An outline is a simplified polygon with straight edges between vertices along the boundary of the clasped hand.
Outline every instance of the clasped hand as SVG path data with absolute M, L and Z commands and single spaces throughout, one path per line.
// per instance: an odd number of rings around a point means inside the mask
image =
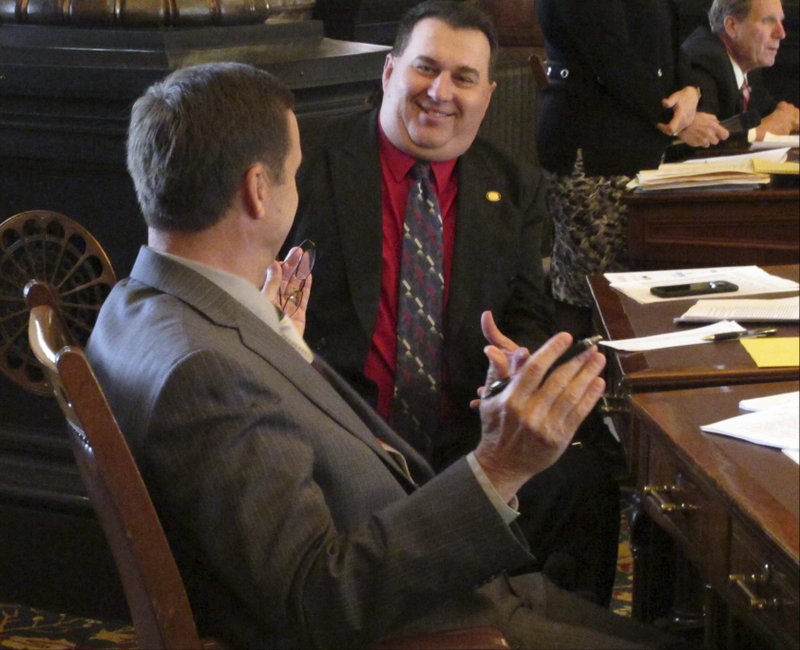
M 274 260 L 266 270 L 264 282 L 260 292 L 283 312 L 287 304 L 291 304 L 292 309 L 286 311 L 284 318 L 288 318 L 303 337 L 306 321 L 306 313 L 312 285 L 313 276 L 310 274 L 303 279 L 298 278 L 295 271 L 303 254 L 303 248 L 296 246 L 289 250 L 283 261 Z
M 564 332 L 555 335 L 532 354 L 503 335 L 495 324 L 490 312 L 483 312 L 481 324 L 489 345 L 484 349 L 490 363 L 486 386 L 495 380 L 510 377 L 510 384 L 499 394 L 488 399 L 474 400 L 471 405 L 480 409 L 482 436 L 474 455 L 501 497 L 509 502 L 525 482 L 554 463 L 566 449 L 578 427 L 600 398 L 605 388 L 605 381 L 598 376 L 605 364 L 605 357 L 593 347 L 548 373 L 552 365 L 571 345 L 573 337 Z M 487 389 L 483 386 L 478 392 L 482 396 Z

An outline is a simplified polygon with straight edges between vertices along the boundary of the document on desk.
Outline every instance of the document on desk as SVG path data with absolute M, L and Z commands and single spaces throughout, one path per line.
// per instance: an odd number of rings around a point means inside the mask
M 800 288 L 797 282 L 773 275 L 756 266 L 733 266 L 731 267 L 719 267 L 609 273 L 604 274 L 611 287 L 619 291 L 641 304 L 659 303 L 668 300 L 685 300 L 686 297 L 662 298 L 649 293 L 652 287 L 699 282 L 726 280 L 739 286 L 738 291 L 720 294 L 720 298 L 729 298 L 749 295 L 796 291 Z M 713 299 L 710 294 L 707 299 Z
M 783 409 L 792 410 L 796 412 L 800 411 L 800 391 L 792 391 L 763 397 L 740 400 L 738 407 L 743 411 L 755 412 L 774 409 Z
M 619 351 L 638 352 L 705 343 L 716 344 L 703 338 L 711 335 L 729 332 L 744 332 L 745 328 L 733 321 L 721 321 L 707 326 L 683 330 L 656 335 L 627 339 L 611 340 L 600 340 L 598 345 L 605 346 Z
M 790 147 L 787 145 L 780 146 L 764 147 L 764 150 L 757 150 L 751 146 L 751 152 L 726 156 L 720 156 L 705 158 L 687 159 L 684 164 L 692 164 L 717 165 L 723 163 L 745 163 L 757 160 L 761 160 L 773 163 L 779 163 L 787 160 Z
M 767 132 L 763 141 L 756 141 L 751 144 L 751 151 L 758 151 L 785 147 L 794 148 L 800 147 L 800 134 L 786 135 L 777 135 Z
M 789 453 L 790 457 L 795 458 L 800 447 L 800 398 L 798 392 L 792 392 L 767 397 L 741 401 L 738 407 L 751 412 L 699 427 L 703 431 L 733 437 L 757 444 L 779 448 Z
M 738 299 L 721 299 L 713 300 L 700 299 L 682 315 L 674 319 L 675 323 L 696 322 L 711 322 L 719 320 L 734 320 L 742 322 L 795 322 L 800 321 L 800 295 L 783 298 L 763 299 L 744 298 Z
M 769 174 L 759 170 L 755 165 L 756 160 L 771 163 L 778 163 L 787 160 L 789 147 L 779 148 L 736 155 L 694 159 L 673 163 L 663 163 L 656 169 L 642 170 L 627 184 L 626 189 L 641 191 L 688 189 L 711 187 L 744 185 L 748 186 L 768 184 L 771 180 Z

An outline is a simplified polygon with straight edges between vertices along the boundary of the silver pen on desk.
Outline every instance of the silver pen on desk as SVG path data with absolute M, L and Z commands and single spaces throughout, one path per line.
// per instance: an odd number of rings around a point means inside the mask
M 771 336 L 777 333 L 777 328 L 762 328 L 735 332 L 724 332 L 703 337 L 704 340 L 709 341 L 716 342 L 733 340 L 737 340 L 743 338 L 759 338 Z

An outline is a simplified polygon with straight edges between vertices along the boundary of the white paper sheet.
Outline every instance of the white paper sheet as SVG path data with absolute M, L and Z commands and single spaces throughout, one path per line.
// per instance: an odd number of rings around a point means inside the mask
M 764 410 L 781 409 L 787 410 L 800 411 L 800 391 L 795 391 L 763 397 L 741 400 L 738 407 L 743 410 L 755 412 Z
M 773 162 L 781 162 L 787 159 L 789 150 L 792 146 L 789 144 L 780 145 L 773 142 L 770 146 L 766 146 L 758 150 L 752 145 L 753 152 L 735 155 L 693 159 L 686 160 L 681 164 L 695 164 L 714 165 L 720 163 L 740 163 L 756 159 L 767 160 Z
M 703 340 L 705 336 L 726 332 L 740 332 L 746 330 L 734 321 L 721 321 L 707 326 L 656 335 L 610 341 L 602 340 L 597 344 L 621 351 L 643 351 L 660 349 L 705 343 L 715 344 L 712 342 Z
M 800 321 L 800 295 L 783 298 L 763 299 L 718 299 L 712 300 L 700 299 L 682 315 L 674 319 L 675 323 L 692 322 L 708 322 L 720 320 L 734 320 L 744 322 L 793 322 Z
M 790 135 L 777 135 L 767 132 L 763 141 L 756 141 L 751 144 L 751 150 L 755 151 L 772 149 L 784 147 L 795 148 L 800 147 L 800 134 Z
M 800 415 L 797 410 L 781 409 L 772 409 L 748 413 L 723 420 L 707 425 L 700 426 L 702 431 L 729 436 L 761 445 L 797 451 L 800 447 Z

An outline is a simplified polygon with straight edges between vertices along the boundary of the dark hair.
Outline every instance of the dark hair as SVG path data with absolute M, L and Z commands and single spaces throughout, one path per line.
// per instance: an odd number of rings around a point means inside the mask
M 725 32 L 724 20 L 729 16 L 732 16 L 739 20 L 745 20 L 751 10 L 752 0 L 714 0 L 714 1 L 708 12 L 709 23 L 712 33 L 721 34 Z
M 147 225 L 157 229 L 190 232 L 205 230 L 221 219 L 235 196 L 243 175 L 253 163 L 263 162 L 273 180 L 280 181 L 289 146 L 288 113 L 293 107 L 293 97 L 290 91 L 271 74 L 248 65 L 233 63 L 211 63 L 177 70 L 151 87 L 135 103 L 132 110 L 127 143 L 127 166 L 134 183 L 139 204 Z
M 493 78 L 494 71 L 499 44 L 494 25 L 490 17 L 478 8 L 466 1 L 444 0 L 427 0 L 414 6 L 401 18 L 393 47 L 393 54 L 397 56 L 402 55 L 408 44 L 413 30 L 417 23 L 426 18 L 436 18 L 454 29 L 471 29 L 483 32 L 490 44 L 489 79 Z

